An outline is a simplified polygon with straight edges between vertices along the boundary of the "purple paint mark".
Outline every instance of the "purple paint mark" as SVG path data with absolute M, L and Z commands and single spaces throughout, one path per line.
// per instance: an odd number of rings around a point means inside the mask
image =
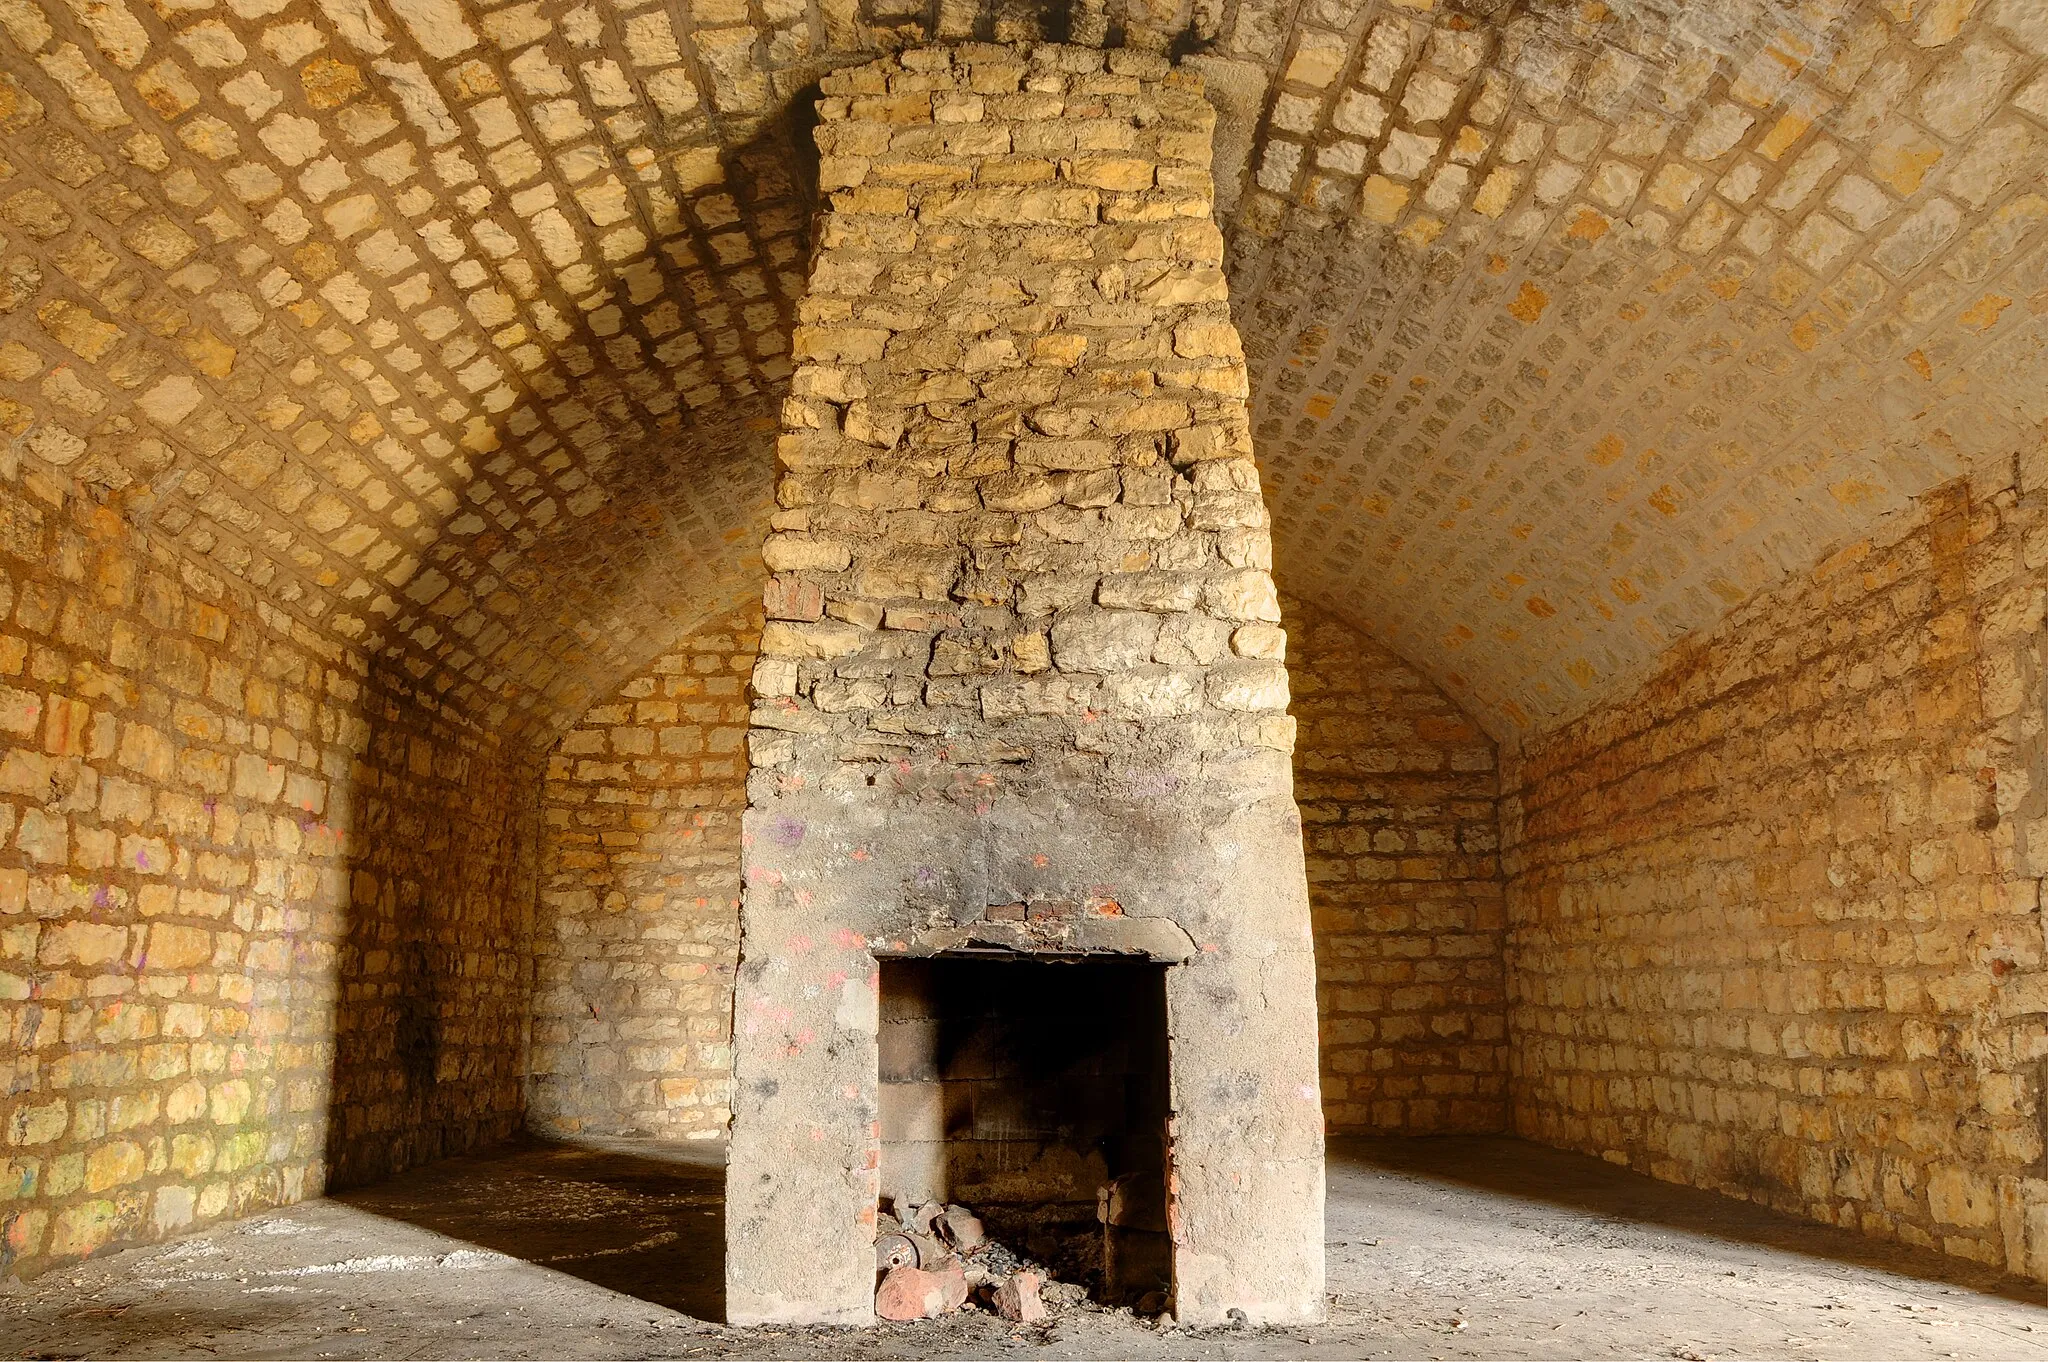
M 787 815 L 778 815 L 771 823 L 768 829 L 768 836 L 776 845 L 786 848 L 794 848 L 802 843 L 806 834 L 806 825 L 800 820 Z

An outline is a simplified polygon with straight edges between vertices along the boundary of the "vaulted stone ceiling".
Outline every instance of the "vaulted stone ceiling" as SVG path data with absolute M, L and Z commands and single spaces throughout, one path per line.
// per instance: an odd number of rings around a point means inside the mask
M 2048 206 L 2040 176 L 2048 103 L 2048 0 L 1721 3 L 1584 5 L 1495 24 L 1390 9 L 1325 35 L 1298 28 L 1236 224 L 1236 291 L 1258 386 L 1259 437 L 1284 584 L 1337 608 L 1434 674 L 1498 734 L 1543 727 L 1624 691 L 1669 644 L 1788 572 L 1802 570 L 1932 484 L 2040 439 L 2048 408 Z
M 1204 72 L 1219 109 L 1218 184 L 1284 583 L 1367 628 L 1441 679 L 1499 734 L 1547 725 L 1625 687 L 1665 646 L 1974 459 L 2010 453 L 2048 417 L 2048 203 L 2039 180 L 2048 133 L 2048 0 L 1539 5 L 1353 0 L 1033 4 L 890 0 L 523 0 L 0 0 L 0 424 L 24 470 L 73 475 L 175 544 L 195 580 L 241 578 L 311 628 L 374 655 L 390 677 L 479 724 L 542 742 L 683 630 L 753 591 L 790 325 L 808 251 L 810 88 L 824 71 L 932 37 L 1041 38 L 1168 47 Z

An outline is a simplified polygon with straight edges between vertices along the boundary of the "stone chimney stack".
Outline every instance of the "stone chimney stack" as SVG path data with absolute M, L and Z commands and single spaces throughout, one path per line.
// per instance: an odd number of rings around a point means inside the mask
M 1172 1311 L 1185 1323 L 1309 1321 L 1322 1315 L 1322 1144 L 1309 909 L 1289 759 L 1293 737 L 1265 510 L 1249 437 L 1245 360 L 1229 313 L 1209 165 L 1213 114 L 1196 80 L 1156 55 L 1055 46 L 919 49 L 825 78 L 819 104 L 822 214 L 779 451 L 778 509 L 765 547 L 767 623 L 754 682 L 728 1221 L 728 1309 L 732 1322 L 869 1322 L 881 1140 L 877 1112 L 878 958 L 996 952 L 1128 956 L 1166 965 Z

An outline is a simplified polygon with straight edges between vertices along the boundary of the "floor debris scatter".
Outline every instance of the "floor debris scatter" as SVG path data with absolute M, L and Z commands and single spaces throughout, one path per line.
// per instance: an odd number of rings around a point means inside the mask
M 495 1157 L 450 1160 L 366 1189 L 217 1227 L 182 1241 L 124 1251 L 0 1289 L 0 1355 L 26 1358 L 539 1359 L 1045 1358 L 1226 1359 L 1301 1358 L 2048 1359 L 2048 1304 L 2038 1286 L 1900 1245 L 1888 1245 L 1516 1140 L 1463 1138 L 1336 1143 L 1329 1163 L 1327 1323 L 1307 1328 L 1190 1330 L 1091 1300 L 1074 1282 L 1035 1281 L 1042 1314 L 1031 1311 L 1025 1279 L 1042 1268 L 991 1240 L 954 1257 L 963 1286 L 975 1262 L 987 1293 L 972 1308 L 860 1330 L 723 1327 L 723 1172 L 717 1148 L 618 1142 L 601 1147 L 524 1146 Z

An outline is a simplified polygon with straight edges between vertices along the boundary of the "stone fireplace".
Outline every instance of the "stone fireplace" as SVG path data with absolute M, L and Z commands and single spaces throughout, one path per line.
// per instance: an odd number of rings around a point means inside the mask
M 1155 55 L 1053 46 L 919 49 L 825 79 L 818 112 L 823 213 L 785 411 L 752 725 L 728 1196 L 727 1310 L 733 1323 L 872 1321 L 876 1208 L 883 1197 L 976 1195 L 992 1221 L 1052 1240 L 1096 1218 L 1109 1257 L 1103 1290 L 1140 1299 L 1149 1283 L 1181 1322 L 1300 1322 L 1322 1316 L 1322 1149 L 1313 968 L 1279 614 L 1247 415 L 1244 359 L 1229 316 L 1209 169 L 1212 114 L 1196 82 Z

